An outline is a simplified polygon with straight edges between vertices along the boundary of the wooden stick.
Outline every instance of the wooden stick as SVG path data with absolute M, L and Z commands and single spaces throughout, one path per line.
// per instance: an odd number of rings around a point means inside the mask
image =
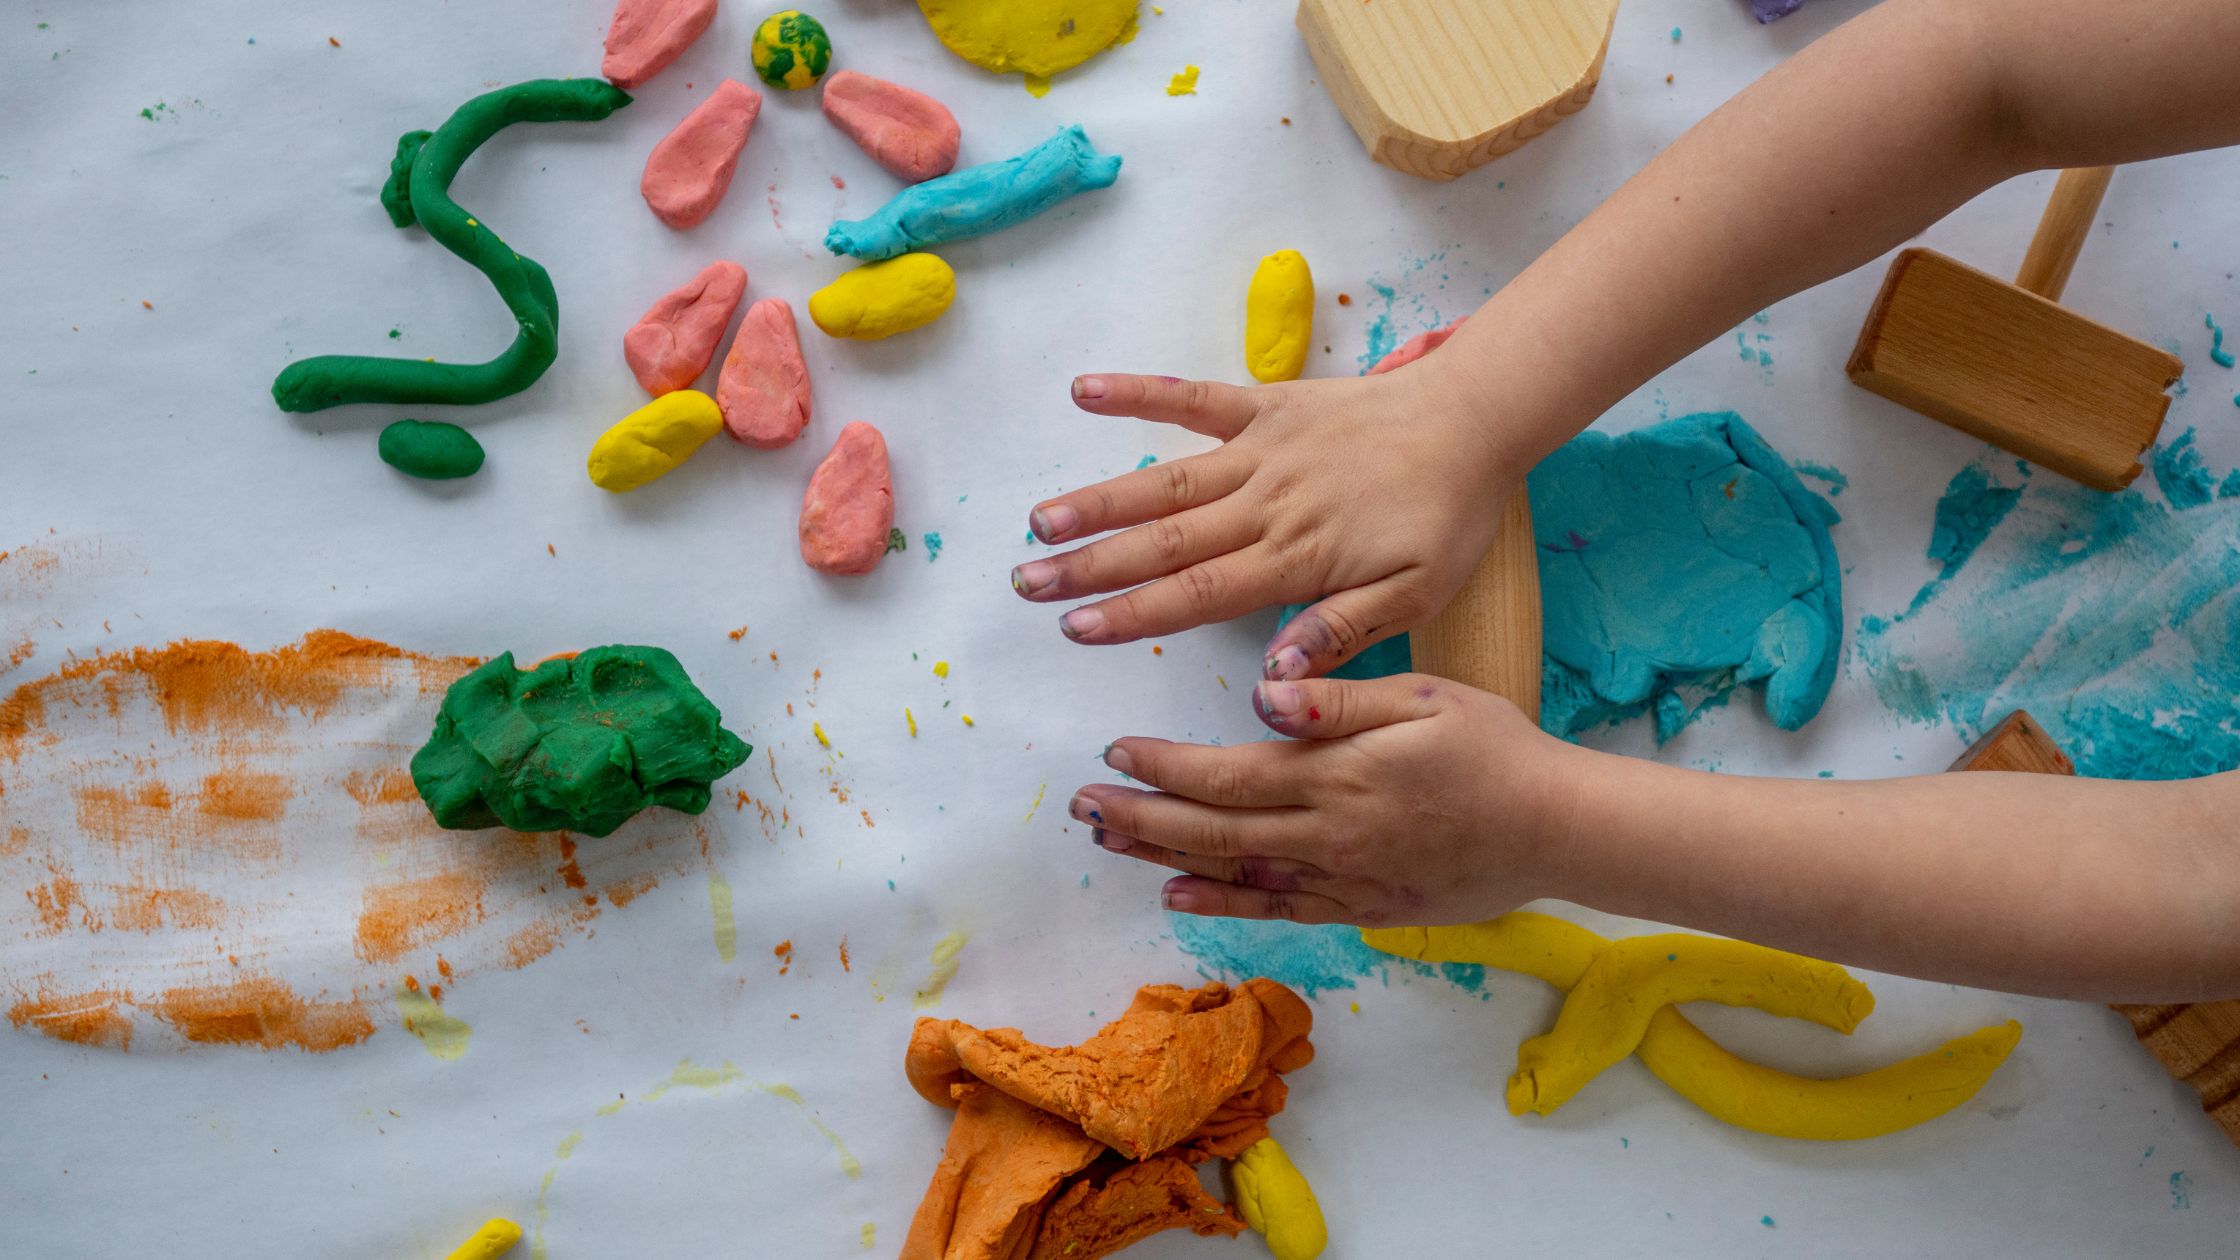
M 2240 1000 L 2181 1004 L 2111 1004 L 2130 1024 L 2140 1042 L 2174 1078 L 2194 1088 L 2210 1118 L 2235 1145 L 2240 1145 Z M 2074 775 L 2074 766 L 2065 753 L 2027 713 L 2018 709 L 1976 742 L 1951 768 L 1957 771 L 2012 771 Z
M 1539 717 L 1542 646 L 1539 576 L 1529 500 L 1522 484 L 1512 495 L 1494 541 L 1467 583 L 1438 617 L 1409 636 L 1414 669 L 1500 695 L 1517 704 L 1535 724 Z
M 2015 282 L 2017 286 L 2058 303 L 2115 169 L 2104 166 L 2064 170 L 2059 176 Z

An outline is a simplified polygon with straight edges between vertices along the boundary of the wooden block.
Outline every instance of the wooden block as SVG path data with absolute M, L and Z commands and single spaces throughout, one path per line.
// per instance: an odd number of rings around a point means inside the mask
M 1899 253 L 1869 314 L 1846 369 L 1851 380 L 1864 388 L 2094 488 L 2111 491 L 2124 487 L 2141 471 L 2140 458 L 2157 436 L 2170 401 L 2167 391 L 2184 369 L 2179 358 L 1941 254 L 1916 247 Z
M 1301 0 L 1296 21 L 1327 89 L 1375 162 L 1436 181 L 1451 179 L 1528 142 L 1586 104 L 1597 86 L 1617 6 L 1616 0 Z
M 1494 542 L 1469 580 L 1438 618 L 1409 635 L 1413 669 L 1501 695 L 1517 704 L 1536 724 L 1539 716 L 1542 651 L 1541 611 L 1538 562 L 1528 497 L 1521 483 L 1509 502 Z
M 2111 1008 L 2127 1018 L 2141 1043 L 2175 1078 L 2191 1086 L 2201 1098 L 2204 1110 L 2234 1144 L 2240 1147 L 2240 1000 L 2185 1004 L 2115 1004 Z M 2000 770 L 2074 775 L 2073 762 L 2028 714 L 2018 709 L 1969 748 L 1951 768 L 1955 770 Z

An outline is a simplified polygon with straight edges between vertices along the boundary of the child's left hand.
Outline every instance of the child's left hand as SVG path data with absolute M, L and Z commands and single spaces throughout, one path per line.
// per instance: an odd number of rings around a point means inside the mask
M 1426 675 L 1401 675 L 1369 681 L 1262 682 L 1254 692 L 1254 709 L 1272 729 L 1296 739 L 1217 747 L 1126 737 L 1107 748 L 1106 763 L 1156 791 L 1096 783 L 1077 790 L 1068 810 L 1105 849 L 1186 873 L 1164 885 L 1166 908 L 1196 914 L 1320 923 L 1433 925 L 1484 920 L 1537 897 L 1562 895 L 1560 874 L 1580 856 L 1562 838 L 1575 799 L 1569 746 L 1545 735 L 1507 700 Z

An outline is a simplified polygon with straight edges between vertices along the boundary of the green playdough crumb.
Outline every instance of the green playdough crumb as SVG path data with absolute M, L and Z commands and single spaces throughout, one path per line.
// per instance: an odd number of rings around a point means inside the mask
M 465 429 L 450 423 L 403 419 L 390 424 L 381 433 L 378 445 L 380 458 L 394 468 L 414 477 L 437 480 L 463 478 L 475 474 L 483 464 L 486 455 L 477 440 Z
M 411 760 L 411 778 L 439 825 L 449 829 L 477 829 L 501 825 L 523 832 L 566 830 L 601 838 L 651 805 L 698 815 L 709 806 L 712 783 L 744 762 L 753 749 L 721 726 L 721 714 L 695 686 L 671 653 L 655 647 L 615 645 L 588 649 L 569 659 L 551 659 L 527 671 L 516 670 L 511 653 L 503 654 L 452 684 L 442 703 L 432 736 Z

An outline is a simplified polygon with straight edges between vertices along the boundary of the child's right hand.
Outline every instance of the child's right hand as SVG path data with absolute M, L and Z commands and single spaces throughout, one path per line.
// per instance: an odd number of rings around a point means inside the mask
M 1527 465 L 1443 375 L 1420 363 L 1390 374 L 1242 388 L 1224 383 L 1129 375 L 1089 375 L 1073 382 L 1075 404 L 1089 412 L 1175 424 L 1224 442 L 1214 451 L 1149 467 L 1045 501 L 1029 514 L 1032 530 L 1044 543 L 1072 542 L 1117 529 L 1125 533 L 1016 567 L 1012 586 L 1023 597 L 1040 603 L 1124 591 L 1065 613 L 1060 629 L 1077 643 L 1116 644 L 1171 633 L 1286 603 L 1316 601 L 1271 641 L 1264 661 L 1268 678 L 1297 679 L 1325 674 L 1374 642 L 1421 625 L 1446 605 L 1490 545 L 1506 502 Z

